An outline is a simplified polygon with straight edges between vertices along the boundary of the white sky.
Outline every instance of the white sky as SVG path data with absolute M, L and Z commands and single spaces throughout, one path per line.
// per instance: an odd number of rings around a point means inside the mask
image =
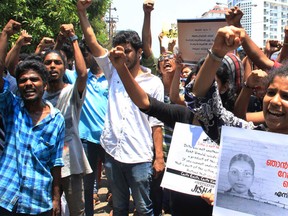
M 154 9 L 151 15 L 152 42 L 152 48 L 155 56 L 157 57 L 159 54 L 159 47 L 158 36 L 162 29 L 163 23 L 177 23 L 177 19 L 191 19 L 198 18 L 205 12 L 213 8 L 216 4 L 216 2 L 227 3 L 227 0 L 161 0 L 154 0 L 155 2 Z M 116 30 L 124 30 L 131 29 L 137 31 L 141 38 L 141 34 L 143 22 L 143 0 L 112 0 L 111 8 L 116 8 L 116 11 L 111 9 L 111 15 L 114 17 L 118 17 L 118 21 L 116 24 Z

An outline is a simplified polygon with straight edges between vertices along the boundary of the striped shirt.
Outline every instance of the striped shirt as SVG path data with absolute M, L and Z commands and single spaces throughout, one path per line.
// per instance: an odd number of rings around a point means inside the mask
M 62 156 L 62 152 L 64 141 L 64 130 L 65 126 L 64 119 L 60 112 L 56 109 L 48 102 L 44 101 L 50 108 L 51 113 L 38 123 L 34 125 L 21 99 L 12 94 L 8 89 L 9 85 L 5 79 L 4 90 L 0 95 L 0 112 L 4 120 L 5 132 L 5 140 L 3 153 L 0 157 L 0 206 L 6 210 L 11 211 L 16 209 L 16 213 L 35 214 L 42 213 L 52 209 L 52 176 L 50 170 L 56 166 L 63 166 Z

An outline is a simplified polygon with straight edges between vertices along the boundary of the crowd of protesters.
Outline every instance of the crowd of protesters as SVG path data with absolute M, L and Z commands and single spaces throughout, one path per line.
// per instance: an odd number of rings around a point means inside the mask
M 0 37 L 0 186 L 0 215 L 5 216 L 17 215 L 61 216 L 61 198 L 66 200 L 68 211 L 64 215 L 79 216 L 94 216 L 94 207 L 98 204 L 99 174 L 103 166 L 107 177 L 109 190 L 107 196 L 112 207 L 111 215 L 120 216 L 129 215 L 129 200 L 132 195 L 135 215 L 159 216 L 167 212 L 173 216 L 194 215 L 212 215 L 214 194 L 204 194 L 200 197 L 165 189 L 160 186 L 169 152 L 173 130 L 176 122 L 200 125 L 211 139 L 219 144 L 221 126 L 226 125 L 237 127 L 262 130 L 285 134 L 288 134 L 288 100 L 287 102 L 288 69 L 285 63 L 288 55 L 288 27 L 284 32 L 284 41 L 267 40 L 266 45 L 263 49 L 256 45 L 242 27 L 240 21 L 243 15 L 241 8 L 235 7 L 228 9 L 226 13 L 227 26 L 218 30 L 213 44 L 206 55 L 193 67 L 183 62 L 175 40 L 171 40 L 166 48 L 163 44 L 163 33 L 159 34 L 160 56 L 156 59 L 152 52 L 151 17 L 154 5 L 150 3 L 143 4 L 144 19 L 141 39 L 137 32 L 130 30 L 119 31 L 113 38 L 112 50 L 108 50 L 98 42 L 88 18 L 86 10 L 92 4 L 92 0 L 78 0 L 76 7 L 84 39 L 78 39 L 72 24 L 62 24 L 55 38 L 43 37 L 34 53 L 22 53 L 21 48 L 30 44 L 32 37 L 21 27 L 21 23 L 11 19 L 2 30 Z M 19 32 L 19 37 L 11 49 L 7 50 L 10 37 Z

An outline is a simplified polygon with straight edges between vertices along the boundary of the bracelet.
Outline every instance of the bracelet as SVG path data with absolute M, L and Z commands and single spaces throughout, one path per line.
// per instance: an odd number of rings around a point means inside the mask
M 222 62 L 223 58 L 219 57 L 213 53 L 211 49 L 207 49 L 207 51 L 210 57 L 212 57 L 212 59 L 216 60 L 214 61 Z
M 78 36 L 76 35 L 72 35 L 74 36 L 69 37 L 70 41 L 72 42 L 76 40 L 78 40 Z

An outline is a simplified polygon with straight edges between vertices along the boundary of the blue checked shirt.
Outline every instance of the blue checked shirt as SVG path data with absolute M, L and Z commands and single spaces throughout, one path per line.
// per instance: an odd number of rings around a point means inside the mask
M 0 158 L 0 206 L 9 211 L 16 210 L 16 213 L 34 214 L 38 214 L 52 209 L 52 176 L 50 170 L 56 166 L 63 166 L 62 156 L 62 152 L 64 141 L 64 132 L 65 124 L 64 119 L 60 112 L 52 106 L 48 101 L 43 101 L 50 106 L 51 113 L 36 125 L 33 125 L 32 120 L 24 106 L 21 98 L 15 96 L 8 90 L 9 84 L 5 79 L 4 90 L 0 95 L 0 112 L 4 120 L 5 130 L 5 137 L 4 150 Z

